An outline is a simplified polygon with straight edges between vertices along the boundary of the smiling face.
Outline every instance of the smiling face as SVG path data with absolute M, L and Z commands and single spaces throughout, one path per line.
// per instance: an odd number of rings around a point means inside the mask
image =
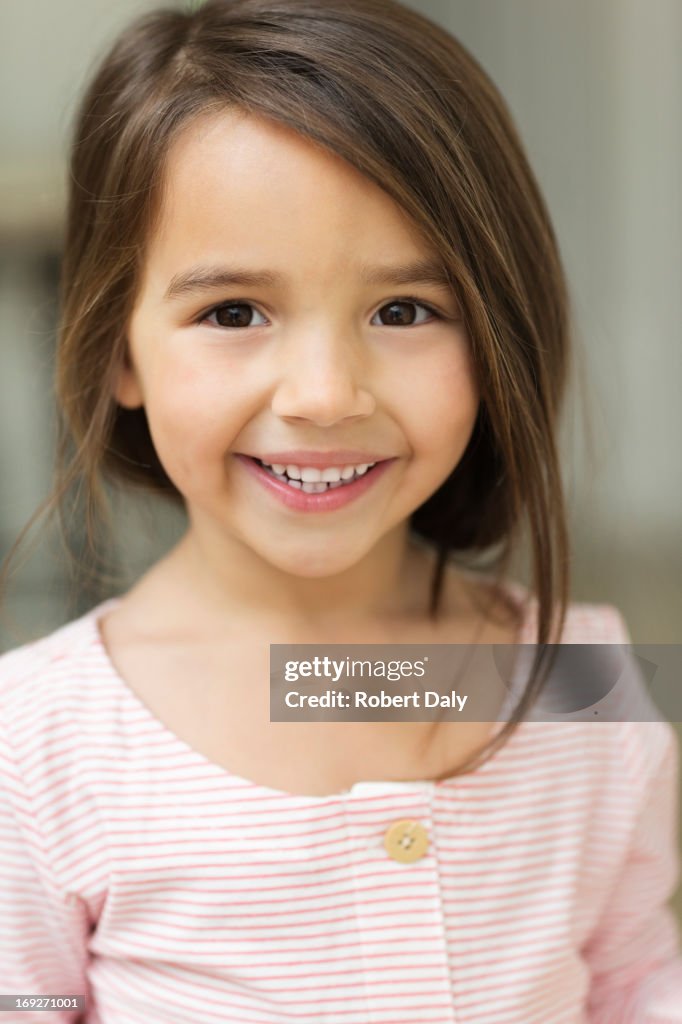
M 122 370 L 115 395 L 120 404 L 132 408 L 143 404 L 159 460 L 186 502 L 192 530 L 201 534 L 201 549 L 207 557 L 226 557 L 232 549 L 255 556 L 254 566 L 268 565 L 297 577 L 328 577 L 358 564 L 387 536 L 405 532 L 407 518 L 439 487 L 457 465 L 472 433 L 479 401 L 468 342 L 454 296 L 445 283 L 370 283 L 362 277 L 367 268 L 389 268 L 435 257 L 394 201 L 348 163 L 275 122 L 236 112 L 205 115 L 182 134 L 170 151 L 160 225 L 148 248 L 142 282 L 127 330 L 131 363 Z M 313 511 L 290 507 L 236 456 L 290 450 L 357 449 L 395 460 L 360 495 L 336 508 Z M 277 275 L 277 282 L 178 289 L 169 299 L 169 286 L 194 269 L 237 268 Z

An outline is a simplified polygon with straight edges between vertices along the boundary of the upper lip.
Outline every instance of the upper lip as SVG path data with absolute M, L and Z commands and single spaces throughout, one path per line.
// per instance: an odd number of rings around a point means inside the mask
M 385 460 L 393 456 L 383 456 L 355 449 L 344 449 L 325 451 L 296 450 L 292 450 L 260 453 L 242 453 L 259 459 L 270 464 L 291 465 L 322 468 L 336 466 L 368 464 Z

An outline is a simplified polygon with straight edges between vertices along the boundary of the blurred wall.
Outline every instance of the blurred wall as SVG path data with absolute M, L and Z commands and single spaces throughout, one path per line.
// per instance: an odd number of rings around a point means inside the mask
M 573 408 L 575 424 L 564 445 L 575 544 L 574 591 L 579 599 L 606 599 L 622 607 L 637 641 L 679 643 L 682 620 L 682 404 L 677 397 L 682 380 L 682 119 L 679 112 L 682 98 L 682 4 L 675 0 L 434 0 L 423 7 L 459 36 L 493 77 L 512 110 L 552 213 L 572 291 L 584 381 L 578 386 Z M 591 412 L 591 438 L 583 424 L 583 410 Z
M 3 232 L 11 226 L 23 235 L 33 228 L 39 237 L 48 227 L 55 230 L 63 201 L 64 185 L 64 163 L 71 115 L 89 68 L 119 28 L 137 14 L 153 8 L 155 4 L 138 0 L 117 0 L 114 4 L 98 0 L 26 0 L 21 3 L 0 3 L 0 88 L 3 99 L 0 109 L 0 136 L 3 141 L 0 162 L 1 212 Z

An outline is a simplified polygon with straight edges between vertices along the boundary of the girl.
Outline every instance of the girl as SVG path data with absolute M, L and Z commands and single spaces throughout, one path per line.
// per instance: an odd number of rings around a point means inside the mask
M 5 994 L 84 997 L 81 1008 L 53 998 L 46 1010 L 6 997 L 6 1022 L 317 1024 L 682 1022 L 682 980 L 676 924 L 666 903 L 676 884 L 676 743 L 669 723 L 534 723 L 526 720 L 546 676 L 537 657 L 509 722 L 270 722 L 268 654 L 272 643 L 628 643 L 628 633 L 615 607 L 568 603 L 568 544 L 555 438 L 570 350 L 566 290 L 549 216 L 503 101 L 481 68 L 452 36 L 394 0 L 211 0 L 191 12 L 161 9 L 138 19 L 121 35 L 98 69 L 81 102 L 72 153 L 56 384 L 63 421 L 55 501 L 77 480 L 87 487 L 89 526 L 102 510 L 101 477 L 154 491 L 187 510 L 187 527 L 178 544 L 129 590 L 0 659 L 1 730 L 2 986 Z M 533 584 L 527 591 L 507 573 L 527 525 Z

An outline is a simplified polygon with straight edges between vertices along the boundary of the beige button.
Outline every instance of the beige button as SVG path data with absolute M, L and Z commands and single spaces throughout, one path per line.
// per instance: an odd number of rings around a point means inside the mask
M 398 862 L 407 863 L 413 862 L 421 858 L 427 850 L 429 841 L 427 832 L 419 822 L 407 818 L 393 823 L 387 830 L 384 837 L 384 845 L 389 855 Z

